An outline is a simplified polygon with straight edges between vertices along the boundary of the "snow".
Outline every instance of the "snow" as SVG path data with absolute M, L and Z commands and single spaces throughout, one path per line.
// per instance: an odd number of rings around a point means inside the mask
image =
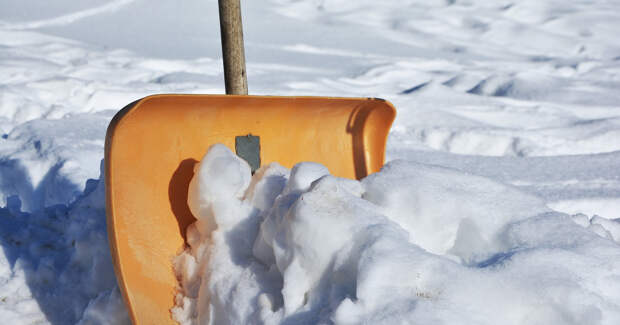
M 617 274 L 620 263 L 620 222 L 595 216 L 590 220 L 584 215 L 571 216 L 549 210 L 539 198 L 485 178 L 440 167 L 399 160 L 386 164 L 383 169 L 360 182 L 331 176 L 325 167 L 314 163 L 298 163 L 290 172 L 275 163 L 262 167 L 249 183 L 250 167 L 223 145 L 213 145 L 196 168 L 190 187 L 189 207 L 198 220 L 188 228 L 188 249 L 175 259 L 175 269 L 181 285 L 173 315 L 181 324 L 314 323 L 358 324 L 363 323 L 391 324 L 417 321 L 422 323 L 513 324 L 616 324 L 620 319 L 620 284 Z M 223 189 L 214 195 L 213 188 Z
M 220 182 L 194 192 L 197 206 L 226 201 L 216 212 L 221 216 L 238 211 L 236 220 L 215 231 L 212 224 L 203 230 L 213 231 L 213 243 L 200 249 L 219 258 L 201 267 L 234 269 L 230 279 L 213 272 L 211 289 L 224 293 L 231 278 L 261 274 L 238 283 L 239 291 L 259 298 L 231 308 L 216 296 L 209 302 L 192 300 L 195 296 L 178 299 L 199 309 L 177 308 L 179 318 L 186 318 L 211 305 L 225 312 L 208 317 L 264 319 L 269 322 L 311 319 L 345 323 L 386 322 L 400 316 L 424 323 L 575 323 L 618 324 L 618 245 L 620 210 L 620 55 L 620 7 L 616 1 L 538 1 L 442 0 L 424 1 L 263 0 L 242 2 L 249 88 L 251 94 L 382 97 L 395 104 L 399 113 L 388 138 L 387 165 L 382 172 L 359 182 L 335 179 L 319 165 L 303 164 L 290 171 L 273 164 L 249 178 L 242 163 L 221 152 L 220 158 L 235 161 Z M 108 250 L 100 170 L 106 126 L 116 111 L 136 99 L 153 93 L 224 93 L 216 0 L 156 1 L 139 0 L 32 1 L 2 0 L 0 4 L 0 281 L 0 319 L 11 324 L 119 324 L 128 320 L 115 282 Z M 340 237 L 323 239 L 326 246 L 314 246 L 307 224 L 316 222 L 329 229 L 338 210 Z M 223 239 L 230 226 L 238 223 L 239 246 L 229 247 Z M 291 211 L 301 224 L 280 221 L 300 197 L 309 197 L 305 205 Z M 281 224 L 285 233 L 300 234 L 279 243 L 275 227 Z M 187 285 L 205 274 L 188 266 Z M 337 246 L 352 233 L 346 249 Z M 316 280 L 320 268 L 329 278 Z M 381 298 L 394 292 L 403 299 Z M 317 250 L 321 258 L 302 255 Z M 203 166 L 218 169 L 218 161 Z M 242 196 L 236 190 L 250 187 Z M 308 300 L 298 294 L 308 290 Z M 338 263 L 325 262 L 335 256 Z
M 45 323 L 72 324 L 76 323 L 91 324 L 90 320 L 96 320 L 99 314 L 109 311 L 105 317 L 111 324 L 118 323 L 113 320 L 118 318 L 127 320 L 128 316 L 122 304 L 116 283 L 105 231 L 105 203 L 104 182 L 99 180 L 90 180 L 86 185 L 86 189 L 70 205 L 54 204 L 30 213 L 23 212 L 19 196 L 10 196 L 6 207 L 0 209 L 0 237 L 4 254 L 0 263 L 0 284 L 2 288 L 0 311 L 3 321 L 14 324 L 27 323 Z

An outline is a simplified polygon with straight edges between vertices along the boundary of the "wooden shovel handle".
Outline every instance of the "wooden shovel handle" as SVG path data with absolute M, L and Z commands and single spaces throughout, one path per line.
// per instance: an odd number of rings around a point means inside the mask
M 226 94 L 248 95 L 244 48 L 240 0 L 218 0 L 223 58 Z

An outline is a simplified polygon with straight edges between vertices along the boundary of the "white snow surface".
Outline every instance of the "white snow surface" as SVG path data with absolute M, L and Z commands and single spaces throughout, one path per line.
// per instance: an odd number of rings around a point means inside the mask
M 306 162 L 295 165 L 291 171 L 275 163 L 263 167 L 250 179 L 250 167 L 223 145 L 213 145 L 197 167 L 189 188 L 189 206 L 197 221 L 188 228 L 188 249 L 175 259 L 175 269 L 181 285 L 172 314 L 182 324 L 407 324 L 411 323 L 428 324 L 460 323 L 471 324 L 612 324 L 620 323 L 620 242 L 618 238 L 620 222 L 596 217 L 590 220 L 584 215 L 571 216 L 550 210 L 540 198 L 485 178 L 441 167 L 400 160 L 390 162 L 379 172 L 359 181 L 332 177 L 323 165 Z
M 618 324 L 620 204 L 620 2 L 607 0 L 571 1 L 543 0 L 434 0 L 430 1 L 242 0 L 249 89 L 251 94 L 380 97 L 392 101 L 399 113 L 389 136 L 386 168 L 360 182 L 334 178 L 320 165 L 304 163 L 290 171 L 272 164 L 250 178 L 245 165 L 222 149 L 199 173 L 219 179 L 193 184 L 191 204 L 202 221 L 194 227 L 194 247 L 176 261 L 186 270 L 175 316 L 190 322 L 196 318 L 236 322 L 252 319 L 269 323 L 387 323 L 404 319 L 417 323 Z M 106 126 L 119 109 L 138 98 L 155 93 L 224 93 L 216 0 L 153 1 L 141 0 L 0 0 L 0 321 L 9 324 L 120 324 L 129 322 L 113 274 L 107 241 L 101 164 Z M 233 278 L 238 305 L 227 304 Z M 232 275 L 198 272 L 229 269 Z M 219 160 L 238 163 L 221 166 Z

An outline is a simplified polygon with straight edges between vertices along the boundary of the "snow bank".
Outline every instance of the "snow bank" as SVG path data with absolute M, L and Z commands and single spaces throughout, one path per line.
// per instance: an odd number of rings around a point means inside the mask
M 488 179 L 445 168 L 404 161 L 395 161 L 360 182 L 331 176 L 325 167 L 314 163 L 299 163 L 290 171 L 275 163 L 262 167 L 251 179 L 248 165 L 221 144 L 211 147 L 199 165 L 191 183 L 188 203 L 198 221 L 188 228 L 188 248 L 175 259 L 175 267 L 180 285 L 172 315 L 183 324 L 304 323 L 418 323 L 523 324 L 617 324 L 620 320 L 620 246 L 617 240 L 619 222 L 600 218 L 589 219 L 583 215 L 570 216 L 549 210 L 539 199 Z

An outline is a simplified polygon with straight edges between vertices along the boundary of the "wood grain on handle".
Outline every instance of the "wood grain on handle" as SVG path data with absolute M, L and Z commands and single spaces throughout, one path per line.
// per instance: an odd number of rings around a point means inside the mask
M 221 39 L 223 55 L 224 71 L 226 94 L 244 95 L 248 95 L 243 36 L 240 0 L 218 0 L 221 32 Z

